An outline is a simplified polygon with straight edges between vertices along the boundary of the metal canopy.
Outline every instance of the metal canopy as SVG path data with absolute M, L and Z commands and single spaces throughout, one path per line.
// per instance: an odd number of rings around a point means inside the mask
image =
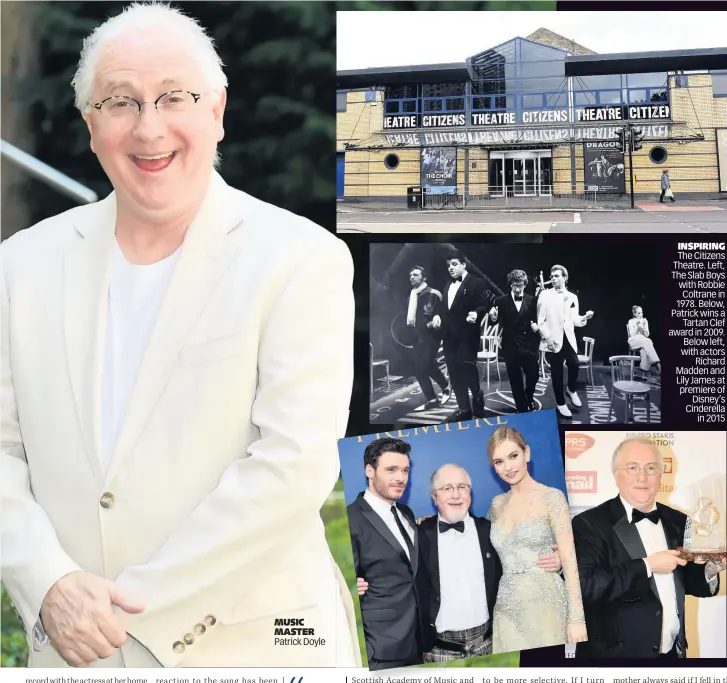
M 727 68 L 727 47 L 716 48 L 650 52 L 620 53 L 599 55 L 569 56 L 565 59 L 565 76 L 581 76 L 678 71 L 714 70 Z
M 468 72 L 465 63 L 441 64 L 375 68 L 337 71 L 337 89 L 346 89 L 367 88 L 375 86 L 416 83 L 435 83 L 458 82 L 468 80 Z

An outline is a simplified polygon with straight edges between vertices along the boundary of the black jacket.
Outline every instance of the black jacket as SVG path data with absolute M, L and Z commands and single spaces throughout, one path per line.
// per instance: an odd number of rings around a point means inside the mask
M 422 645 L 425 652 L 430 651 L 436 639 L 436 619 L 439 611 L 441 599 L 438 546 L 439 535 L 438 530 L 438 519 L 436 515 L 422 521 L 419 527 L 419 569 L 417 573 L 417 592 L 421 596 L 420 607 L 422 630 Z M 492 621 L 499 582 L 502 572 L 500 560 L 490 541 L 490 523 L 487 519 L 473 516 L 479 538 L 482 555 L 489 615 Z
M 397 504 L 397 509 L 401 516 L 406 518 L 415 531 L 414 548 L 410 562 L 400 543 L 360 493 L 354 502 L 347 507 L 356 576 L 368 582 L 368 590 L 360 599 L 361 612 L 368 657 L 380 660 L 404 660 L 417 655 L 421 652 L 417 637 L 419 619 L 415 580 L 418 564 L 418 532 L 413 512 L 405 505 Z
M 659 655 L 662 623 L 662 608 L 653 576 L 647 579 L 647 569 L 643 560 L 646 554 L 636 526 L 628 521 L 621 499 L 617 497 L 575 516 L 572 522 L 589 641 L 577 644 L 576 658 L 607 658 L 622 657 L 653 658 Z M 685 594 L 706 598 L 712 595 L 704 575 L 704 565 L 689 563 L 683 567 L 678 566 L 673 574 L 680 625 L 680 632 L 677 638 L 677 650 L 682 654 L 686 652 L 685 621 Z M 675 549 L 683 544 L 686 515 L 670 507 L 657 503 L 668 548 Z
M 445 348 L 450 347 L 465 348 L 468 354 L 476 355 L 480 344 L 482 320 L 489 309 L 489 303 L 486 293 L 486 286 L 483 280 L 471 274 L 467 274 L 459 288 L 450 308 L 448 306 L 448 291 L 451 283 L 443 288 L 441 311 L 442 329 Z M 470 311 L 475 311 L 478 319 L 473 323 L 465 322 Z
M 495 299 L 494 305 L 498 308 L 498 322 L 502 331 L 502 351 L 504 357 L 520 354 L 537 356 L 540 340 L 540 334 L 532 330 L 530 324 L 537 321 L 537 300 L 533 297 L 524 293 L 519 313 L 512 297 L 512 293 L 508 293 Z

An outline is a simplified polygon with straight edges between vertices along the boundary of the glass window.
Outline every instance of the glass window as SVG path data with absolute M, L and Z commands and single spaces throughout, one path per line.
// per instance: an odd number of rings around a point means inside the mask
M 646 102 L 647 100 L 646 90 L 641 89 L 639 90 L 630 89 L 628 92 L 629 94 L 629 103 L 633 104 Z
M 396 169 L 399 165 L 400 159 L 395 153 L 391 153 L 386 156 L 384 160 L 384 164 L 387 169 L 392 170 Z
M 433 112 L 442 111 L 443 107 L 443 103 L 442 99 L 424 99 L 423 102 L 423 112 Z
M 522 104 L 523 108 L 541 108 L 543 105 L 543 94 L 538 94 L 536 95 L 524 95 L 522 98 Z
M 401 110 L 406 113 L 417 113 L 417 100 L 411 100 L 405 100 L 401 102 L 402 108 Z
M 595 93 L 589 92 L 576 92 L 574 96 L 575 98 L 575 106 L 593 106 L 597 104 L 597 97 Z
M 600 91 L 598 94 L 598 99 L 600 104 L 609 104 L 609 105 L 621 103 L 621 90 L 614 90 L 612 91 Z
M 337 94 L 337 112 L 345 112 L 347 109 L 347 91 L 338 91 Z
M 407 85 L 400 85 L 386 86 L 385 91 L 385 99 L 396 99 L 417 98 L 417 85 L 405 84 Z
M 372 90 L 368 90 L 365 94 L 365 102 L 375 102 L 376 100 L 376 91 Z
M 659 72 L 657 73 L 635 74 L 630 74 L 626 76 L 627 84 L 627 88 L 640 88 L 652 86 L 653 87 L 665 87 L 667 83 L 667 72 Z
M 464 111 L 465 107 L 464 98 L 447 98 L 445 101 L 445 107 L 446 111 Z
M 668 102 L 667 90 L 665 89 L 651 89 L 649 98 L 651 102 Z
M 397 100 L 387 100 L 384 107 L 386 114 L 398 114 L 399 112 L 400 102 Z
M 597 76 L 574 77 L 573 82 L 573 86 L 574 90 L 601 90 L 620 89 L 622 86 L 620 75 L 599 75 Z
M 560 92 L 556 93 L 545 93 L 545 107 L 563 107 L 568 106 L 568 94 L 565 92 Z
M 422 84 L 422 97 L 442 97 L 464 95 L 465 93 L 465 83 L 439 83 L 437 84 Z
M 473 110 L 477 110 L 488 109 L 492 108 L 492 103 L 491 105 L 492 98 L 488 97 L 474 97 L 472 100 L 472 106 Z

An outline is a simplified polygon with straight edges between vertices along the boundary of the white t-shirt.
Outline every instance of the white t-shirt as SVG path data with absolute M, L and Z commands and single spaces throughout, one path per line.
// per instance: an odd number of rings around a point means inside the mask
M 105 342 L 102 383 L 102 463 L 104 471 L 108 470 L 123 423 L 142 362 L 176 263 L 181 249 L 158 262 L 147 265 L 135 265 L 128 262 L 119 248 L 118 243 L 114 242 L 108 298 L 108 315 Z

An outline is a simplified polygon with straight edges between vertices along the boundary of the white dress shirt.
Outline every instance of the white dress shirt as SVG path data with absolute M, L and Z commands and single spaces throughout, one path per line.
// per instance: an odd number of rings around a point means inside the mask
M 653 574 L 662 608 L 662 622 L 661 653 L 668 653 L 673 647 L 680 630 L 680 624 L 673 573 L 656 573 Z M 640 537 L 647 556 L 669 549 L 661 520 L 656 525 L 647 519 L 642 519 L 635 525 Z M 619 497 L 626 511 L 627 519 L 631 523 L 633 508 L 624 498 Z M 652 573 L 644 557 L 648 577 L 652 577 Z M 657 508 L 655 502 L 652 507 L 647 513 Z
M 135 265 L 128 262 L 114 241 L 109 289 L 108 312 L 102 385 L 102 438 L 104 471 L 108 469 L 129 404 L 139 371 L 157 319 L 158 313 L 167 290 L 181 250 L 177 249 L 174 253 L 158 262 L 147 265 Z
M 448 292 L 448 309 L 451 309 L 451 307 L 458 291 L 467 276 L 467 273 L 463 273 L 462 280 L 455 280 L 449 285 Z
M 410 561 L 411 557 L 406 542 L 397 525 L 391 510 L 394 505 L 380 498 L 367 489 L 364 494 L 364 498 L 374 511 L 381 518 L 400 544 Z M 414 538 L 414 531 L 406 517 L 402 514 L 400 510 L 397 510 L 397 514 L 402 523 L 402 525 L 408 534 L 413 546 Z
M 437 525 L 440 586 L 441 602 L 435 625 L 438 633 L 453 630 L 463 630 L 482 625 L 489 619 L 483 562 L 479 537 L 473 518 L 468 513 L 464 519 L 465 525 L 464 533 L 452 529 L 440 534 Z
M 511 296 L 513 300 L 515 307 L 519 313 L 523 303 L 523 299 L 521 296 L 520 301 L 516 300 L 514 293 L 511 292 Z

